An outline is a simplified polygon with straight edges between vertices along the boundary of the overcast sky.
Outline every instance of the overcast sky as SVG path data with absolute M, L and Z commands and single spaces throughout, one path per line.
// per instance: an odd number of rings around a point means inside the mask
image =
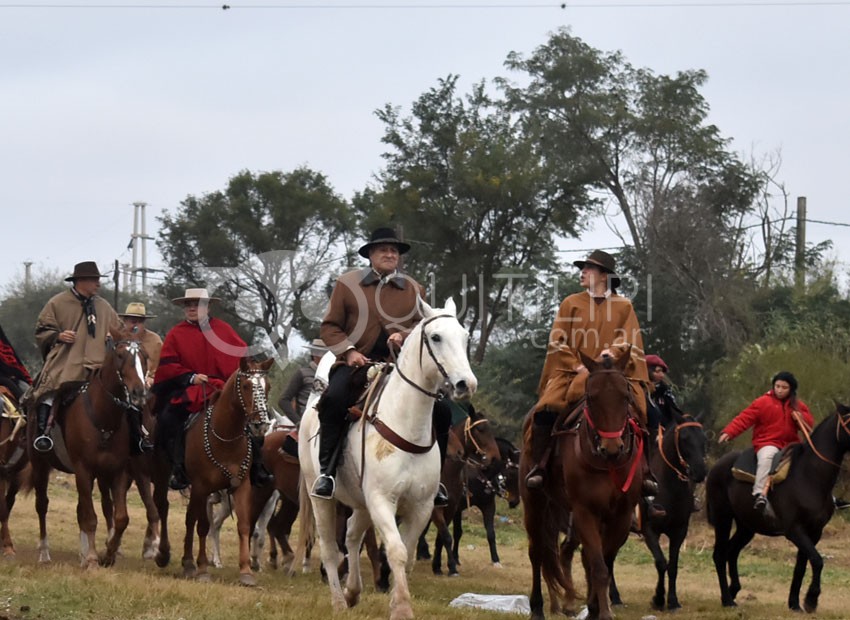
M 711 119 L 746 157 L 781 151 L 783 163 L 779 176 L 792 196 L 807 195 L 809 218 L 850 224 L 845 193 L 850 139 L 850 2 L 731 3 L 643 2 L 579 2 L 562 11 L 557 3 L 441 2 L 342 2 L 226 1 L 232 8 L 224 12 L 213 2 L 92 3 L 0 2 L 0 203 L 3 215 L 0 287 L 23 273 L 23 261 L 33 261 L 36 270 L 55 269 L 69 274 L 75 262 L 94 258 L 105 271 L 117 259 L 129 263 L 134 201 L 148 203 L 148 233 L 156 235 L 155 215 L 176 209 L 185 197 L 219 190 L 238 171 L 290 170 L 304 164 L 324 173 L 344 198 L 366 185 L 381 165 L 382 127 L 372 112 L 387 103 L 405 107 L 450 72 L 461 76 L 461 92 L 480 79 L 508 75 L 502 65 L 509 51 L 529 53 L 562 25 L 601 51 L 621 50 L 632 64 L 663 73 L 702 68 L 710 75 L 703 93 L 711 107 Z M 849 227 L 809 224 L 808 240 L 834 239 L 840 259 L 850 264 Z M 582 238 L 563 246 L 567 249 L 612 245 L 615 238 L 601 224 Z M 150 267 L 161 266 L 152 242 L 148 249 Z

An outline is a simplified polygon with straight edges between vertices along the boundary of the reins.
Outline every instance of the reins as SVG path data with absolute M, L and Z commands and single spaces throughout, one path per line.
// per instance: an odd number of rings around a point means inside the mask
M 420 368 L 422 364 L 422 358 L 423 348 L 427 350 L 429 355 L 444 379 L 449 380 L 448 374 L 445 369 L 435 355 L 429 341 L 425 336 L 425 332 L 424 327 L 439 318 L 455 318 L 451 315 L 444 314 L 433 316 L 425 320 L 420 323 L 420 338 L 419 349 Z M 397 372 L 402 379 L 410 385 L 422 393 L 436 400 L 441 400 L 445 397 L 440 391 L 432 392 L 418 385 L 404 374 L 398 365 L 395 353 L 391 348 L 391 356 Z
M 703 428 L 701 423 L 694 421 L 689 421 L 676 425 L 674 432 L 674 444 L 679 462 L 679 464 L 684 468 L 684 472 L 672 463 L 670 461 L 664 451 L 663 443 L 664 433 L 662 427 L 659 427 L 657 441 L 660 454 L 664 462 L 676 475 L 678 479 L 684 482 L 688 481 L 689 477 L 687 473 L 689 469 L 687 462 L 682 455 L 679 444 L 679 434 L 681 429 L 689 427 Z
M 792 410 L 792 417 L 795 421 L 802 432 L 807 443 L 817 457 L 823 461 L 840 469 L 840 464 L 836 463 L 830 459 L 821 454 L 815 445 L 811 437 L 811 430 L 805 422 L 798 411 Z M 850 436 L 850 429 L 840 413 L 836 412 L 837 421 L 836 430 L 836 440 L 838 439 L 840 427 L 844 429 L 846 433 Z

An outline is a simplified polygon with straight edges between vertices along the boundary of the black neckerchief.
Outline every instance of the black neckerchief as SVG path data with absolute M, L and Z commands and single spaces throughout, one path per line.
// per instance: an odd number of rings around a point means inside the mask
M 80 302 L 84 311 L 86 319 L 86 325 L 89 336 L 94 337 L 96 332 L 96 321 L 97 321 L 94 303 L 95 296 L 93 295 L 87 298 L 82 296 L 75 288 L 71 288 L 71 291 Z
M 393 273 L 386 276 L 382 276 L 372 268 L 364 268 L 361 273 L 361 283 L 363 286 L 367 286 L 378 283 L 385 284 L 391 284 L 397 288 L 403 290 L 406 286 L 406 282 L 404 276 L 396 270 Z

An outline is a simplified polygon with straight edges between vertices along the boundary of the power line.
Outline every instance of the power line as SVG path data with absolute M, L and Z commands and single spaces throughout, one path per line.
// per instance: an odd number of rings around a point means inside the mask
M 443 2 L 407 4 L 306 4 L 302 3 L 261 5 L 255 4 L 238 5 L 228 4 L 125 4 L 81 3 L 67 4 L 45 3 L 0 3 L 0 8 L 23 9 L 128 9 L 135 10 L 144 9 L 165 10 L 169 9 L 186 10 L 330 10 L 421 10 L 425 9 L 454 10 L 541 9 L 618 9 L 637 8 L 641 9 L 654 8 L 757 8 L 796 7 L 823 7 L 850 6 L 850 0 L 812 1 L 795 0 L 747 1 L 740 2 L 722 1 L 700 1 L 690 2 L 677 0 L 666 2 L 613 2 L 591 3 L 586 2 L 570 3 L 554 3 L 448 4 Z

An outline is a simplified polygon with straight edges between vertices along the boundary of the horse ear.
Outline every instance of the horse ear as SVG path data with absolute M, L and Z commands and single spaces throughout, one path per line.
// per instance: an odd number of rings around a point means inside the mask
M 586 355 L 583 351 L 579 350 L 579 354 L 581 362 L 589 371 L 595 370 L 599 364 L 595 360 Z
M 245 356 L 240 359 L 240 362 L 239 367 L 242 372 L 246 372 L 248 370 L 249 366 L 249 357 Z
M 835 402 L 836 409 L 841 415 L 845 415 L 849 413 L 850 413 L 850 406 L 845 405 L 834 399 L 834 404 Z
M 423 318 L 429 318 L 434 315 L 434 311 L 425 301 L 422 297 L 417 297 L 417 307 L 419 311 Z
M 457 315 L 457 309 L 452 297 L 449 297 L 446 302 L 444 307 L 445 311 L 455 316 Z
M 107 352 L 112 352 L 115 348 L 115 341 L 112 335 L 112 333 L 108 333 L 106 336 L 105 345 L 106 343 L 106 348 Z
M 626 368 L 630 360 L 630 356 L 632 345 L 628 345 L 621 356 L 617 361 L 616 365 L 620 371 L 625 371 Z
M 271 357 L 261 363 L 259 368 L 263 371 L 268 371 L 274 362 L 274 358 L 271 358 Z

